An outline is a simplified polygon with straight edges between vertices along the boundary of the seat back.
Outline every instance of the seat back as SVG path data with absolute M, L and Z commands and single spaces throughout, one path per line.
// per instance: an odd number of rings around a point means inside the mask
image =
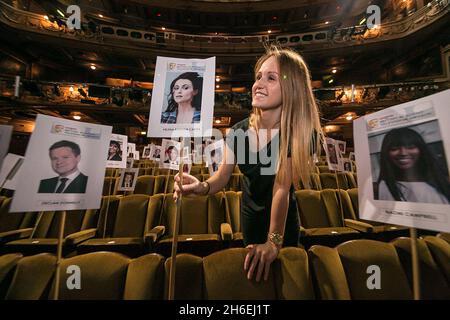
M 359 211 L 358 192 L 358 188 L 355 188 L 347 190 L 347 194 L 348 194 L 351 200 L 354 212 L 358 220 L 359 218 Z
M 59 299 L 62 300 L 119 300 L 123 298 L 128 266 L 130 259 L 118 253 L 106 252 L 94 252 L 62 260 L 61 266 L 61 270 L 68 270 L 68 267 L 74 265 L 79 267 L 81 272 L 81 290 L 70 290 L 67 285 L 68 279 L 73 273 L 61 272 L 61 279 L 59 285 Z M 55 287 L 55 282 L 53 281 L 50 298 Z
M 420 278 L 420 291 L 421 299 L 450 299 L 450 287 L 444 274 L 442 273 L 440 268 L 435 261 L 424 239 L 418 239 L 416 243 L 418 254 Z M 408 278 L 410 286 L 413 287 L 412 263 L 411 254 L 411 238 L 401 237 L 390 242 L 395 246 L 400 260 Z M 450 262 L 448 259 L 446 263 Z
M 103 189 L 102 194 L 103 196 L 112 195 L 116 195 L 117 193 L 117 186 L 119 178 L 113 177 L 105 177 L 103 185 Z
M 345 190 L 349 188 L 346 174 L 344 173 L 320 173 L 319 178 L 320 176 L 321 185 L 323 189 L 343 189 Z M 337 175 L 337 179 L 336 181 L 336 177 Z
M 300 188 L 299 190 L 307 189 L 316 190 L 322 190 L 319 174 L 315 173 L 311 173 L 310 178 L 310 183 L 309 188 L 305 188 L 307 187 L 300 181 L 299 186 L 300 184 Z
M 317 167 L 319 171 L 319 173 L 329 173 L 330 171 L 329 167 L 327 166 L 329 165 L 318 165 Z
M 201 166 L 199 166 L 193 165 L 191 168 L 190 174 L 193 175 L 201 174 Z
M 0 300 L 4 299 L 9 286 L 12 280 L 13 274 L 14 276 L 14 271 L 19 260 L 23 257 L 22 254 L 16 253 L 11 254 L 7 254 L 0 256 Z
M 177 255 L 176 262 L 175 289 L 174 298 L 177 300 L 201 300 L 204 295 L 203 263 L 203 258 L 190 254 L 183 253 Z M 165 267 L 165 277 L 164 298 L 168 299 L 168 293 L 170 274 L 170 270 L 172 259 L 171 257 L 165 261 L 164 269 Z
M 241 248 L 233 248 L 214 253 L 202 259 L 193 255 L 185 254 L 177 255 L 177 267 L 175 299 L 184 299 L 231 300 L 250 300 L 301 299 L 314 299 L 314 295 L 306 251 L 300 248 L 283 248 L 278 257 L 272 264 L 268 281 L 257 282 L 253 279 L 249 281 L 243 267 L 244 261 L 248 250 Z M 171 259 L 167 259 L 166 264 L 166 289 L 168 285 L 168 272 L 170 268 Z
M 0 206 L 0 232 L 4 232 L 28 227 L 30 226 L 32 221 L 28 221 L 35 215 L 31 213 L 10 213 L 9 211 L 12 199 L 13 198 L 5 198 Z M 27 219 L 27 221 L 23 220 Z
M 347 191 L 345 190 L 336 190 L 340 204 L 342 205 L 344 219 L 350 219 L 357 220 L 357 217 L 355 211 L 354 211 L 352 202 L 350 197 Z
M 139 194 L 150 195 L 150 196 L 154 194 L 155 180 L 155 176 L 146 175 L 142 175 L 137 178 L 137 179 L 135 187 L 133 194 Z
M 222 193 L 218 193 L 214 195 L 191 197 L 184 197 L 182 198 L 179 234 L 220 234 L 220 224 L 226 222 L 226 220 L 223 197 Z M 164 209 L 162 215 L 161 222 L 166 228 L 166 235 L 173 236 L 173 224 L 176 214 L 176 204 L 172 198 L 172 194 L 167 194 L 164 203 Z
M 355 175 L 351 172 L 345 172 L 348 183 L 348 188 L 357 188 L 357 181 L 354 176 Z
M 352 240 L 339 245 L 336 248 L 343 266 L 348 283 L 349 289 L 352 299 L 412 299 L 412 292 L 405 273 L 395 248 L 393 244 L 370 240 Z M 367 285 L 369 276 L 368 269 L 371 266 L 378 266 L 381 273 L 380 277 L 381 289 L 371 290 Z
M 120 196 L 113 195 L 111 196 L 103 196 L 102 198 L 101 205 L 100 209 L 92 210 L 88 210 L 92 215 L 96 215 L 98 223 L 97 224 L 97 237 L 103 237 L 104 233 L 106 237 L 111 237 L 113 232 L 115 220 L 116 219 Z
M 70 211 L 66 211 L 66 215 L 64 227 L 64 237 L 70 234 L 78 232 L 85 229 L 82 228 L 94 228 L 96 224 L 90 225 L 85 222 L 85 218 L 89 218 L 86 215 L 86 210 L 72 210 Z M 48 230 L 44 238 L 58 238 L 61 219 L 62 217 L 61 212 L 54 212 L 46 217 L 51 219 Z M 97 221 L 92 221 L 93 224 Z
M 120 198 L 113 230 L 112 237 L 116 238 L 125 237 L 142 237 L 147 229 L 148 231 L 148 211 L 150 196 L 144 195 L 129 195 Z
M 450 260 L 450 244 L 442 239 L 438 237 L 426 236 L 424 239 L 436 263 L 439 267 L 442 273 L 446 278 L 448 287 L 450 285 L 450 264 L 448 263 Z
M 295 194 L 300 215 L 300 221 L 302 226 L 306 228 L 315 228 L 338 227 L 344 226 L 343 220 L 335 190 L 327 189 L 322 191 L 310 190 L 299 190 L 295 192 Z
M 56 256 L 46 253 L 36 255 L 25 257 L 21 259 L 17 263 L 13 278 L 6 294 L 5 299 L 8 300 L 34 300 L 47 299 L 52 279 L 54 274 L 56 262 Z
M 164 275 L 164 259 L 161 255 L 155 254 L 148 254 L 132 260 L 131 261 L 128 266 L 123 299 L 126 300 L 154 300 L 156 299 L 161 300 L 163 297 Z
M 226 193 L 226 197 L 228 209 L 227 215 L 228 214 L 227 220 L 230 224 L 233 233 L 237 232 L 241 232 L 240 214 L 242 197 L 242 192 L 228 191 Z

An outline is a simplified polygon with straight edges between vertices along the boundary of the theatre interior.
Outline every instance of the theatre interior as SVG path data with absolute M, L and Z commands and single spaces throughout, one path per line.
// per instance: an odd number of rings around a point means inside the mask
M 450 300 L 450 234 L 442 231 L 362 219 L 358 172 L 362 160 L 355 147 L 354 122 L 365 116 L 405 103 L 450 90 L 450 0 L 320 0 L 316 1 L 254 0 L 122 0 L 0 0 L 0 125 L 12 126 L 11 138 L 4 152 L 0 192 L 0 300 L 385 300 Z M 309 187 L 299 184 L 294 191 L 300 226 L 297 246 L 283 247 L 271 265 L 267 281 L 247 278 L 244 263 L 249 249 L 244 246 L 241 213 L 244 174 L 236 166 L 225 188 L 215 194 L 200 196 L 183 196 L 177 204 L 173 199 L 174 177 L 179 170 L 162 168 L 160 162 L 144 157 L 144 149 L 151 145 L 161 145 L 162 137 L 147 137 L 157 57 L 200 59 L 215 57 L 213 127 L 224 134 L 252 113 L 252 86 L 255 80 L 255 63 L 270 44 L 295 50 L 302 56 L 310 70 L 312 88 L 320 114 L 320 122 L 325 137 L 346 142 L 341 156 L 350 160 L 350 170 L 331 170 L 324 151 L 316 160 Z M 112 127 L 112 133 L 126 136 L 136 149 L 129 164 L 137 172 L 133 191 L 120 191 L 122 168 L 103 168 L 98 208 L 73 210 L 9 212 L 15 193 L 20 192 L 7 180 L 17 173 L 18 186 L 28 178 L 5 167 L 7 158 L 13 155 L 27 162 L 27 149 L 39 116 L 44 116 Z M 189 172 L 202 183 L 211 177 L 206 163 L 193 163 Z M 450 118 L 447 112 L 447 119 L 440 119 L 441 126 L 448 125 Z M 93 158 L 106 161 L 101 153 Z

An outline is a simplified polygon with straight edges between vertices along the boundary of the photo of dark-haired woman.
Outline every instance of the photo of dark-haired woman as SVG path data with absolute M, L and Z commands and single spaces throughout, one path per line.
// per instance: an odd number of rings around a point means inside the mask
M 170 87 L 170 91 L 168 97 L 168 105 L 166 110 L 161 115 L 161 124 L 175 124 L 196 123 L 200 123 L 203 79 L 197 72 L 185 72 L 180 75 L 171 82 Z
M 378 179 L 378 197 L 374 197 L 379 200 L 398 201 L 443 204 L 450 204 L 450 183 L 448 177 L 448 173 L 437 165 L 438 162 L 424 140 L 419 133 L 414 130 L 407 128 L 399 128 L 389 131 L 384 137 L 381 148 L 380 163 L 380 173 Z

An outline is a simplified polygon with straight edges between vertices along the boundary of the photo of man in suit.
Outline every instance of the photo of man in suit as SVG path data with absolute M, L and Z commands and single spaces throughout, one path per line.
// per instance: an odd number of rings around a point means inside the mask
M 133 184 L 134 177 L 134 173 L 132 172 L 127 172 L 124 174 L 124 178 L 122 184 L 122 188 L 131 188 Z
M 81 159 L 81 153 L 79 145 L 73 142 L 64 140 L 55 143 L 49 148 L 49 152 L 52 169 L 59 175 L 56 177 L 41 180 L 40 183 L 38 193 L 85 193 L 88 179 L 88 177 L 79 171 L 78 164 Z
M 171 164 L 178 165 L 178 151 L 176 147 L 174 146 L 169 146 L 166 151 L 165 153 L 166 153 L 167 160 L 163 162 L 166 163 Z

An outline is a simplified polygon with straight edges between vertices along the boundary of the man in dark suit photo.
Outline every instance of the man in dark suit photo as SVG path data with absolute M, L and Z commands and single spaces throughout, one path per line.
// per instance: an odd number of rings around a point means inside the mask
M 50 147 L 49 152 L 52 169 L 59 175 L 56 177 L 41 180 L 40 183 L 38 193 L 85 193 L 88 179 L 88 177 L 80 172 L 78 168 L 78 164 L 81 159 L 81 153 L 79 145 L 73 142 L 64 140 L 55 143 Z

